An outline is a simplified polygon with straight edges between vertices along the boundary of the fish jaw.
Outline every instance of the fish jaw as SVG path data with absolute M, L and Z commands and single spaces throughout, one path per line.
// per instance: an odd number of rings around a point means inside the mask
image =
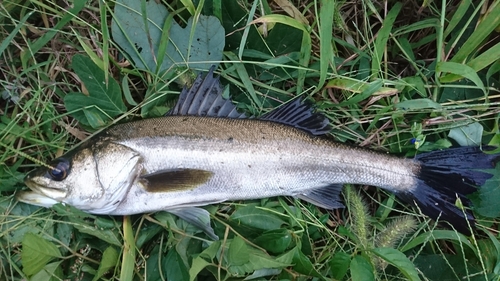
M 54 188 L 48 187 L 50 182 L 48 178 L 41 176 L 41 169 L 30 172 L 25 178 L 25 183 L 32 191 L 25 191 L 21 192 L 16 195 L 17 199 L 22 202 L 39 206 L 44 207 L 51 207 L 55 204 L 63 201 L 66 197 L 68 192 L 64 189 Z
M 21 202 L 25 203 L 42 207 L 49 208 L 56 204 L 60 202 L 51 198 L 36 192 L 32 191 L 22 191 L 16 194 L 16 196 L 17 200 Z

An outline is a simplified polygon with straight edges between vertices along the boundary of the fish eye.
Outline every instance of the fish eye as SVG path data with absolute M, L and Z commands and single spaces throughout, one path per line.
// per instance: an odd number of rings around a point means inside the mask
M 56 181 L 60 181 L 64 180 L 67 176 L 70 170 L 70 165 L 69 161 L 63 158 L 59 158 L 59 159 L 54 160 L 54 162 L 52 165 L 53 169 L 51 169 L 47 172 L 50 177 L 54 180 Z

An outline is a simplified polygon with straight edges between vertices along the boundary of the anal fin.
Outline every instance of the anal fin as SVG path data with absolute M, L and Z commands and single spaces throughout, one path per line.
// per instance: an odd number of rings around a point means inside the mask
M 343 186 L 342 184 L 332 184 L 320 188 L 314 189 L 308 192 L 297 195 L 295 196 L 298 198 L 313 204 L 319 207 L 331 210 L 339 208 L 344 208 L 344 206 L 341 202 L 340 194 L 342 190 Z

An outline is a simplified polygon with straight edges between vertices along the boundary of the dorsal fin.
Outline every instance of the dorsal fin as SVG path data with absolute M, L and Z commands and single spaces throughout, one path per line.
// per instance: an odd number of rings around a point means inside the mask
M 243 118 L 246 116 L 238 112 L 236 106 L 229 100 L 223 98 L 222 96 L 223 88 L 219 81 L 219 77 L 214 77 L 213 72 L 216 66 L 212 66 L 205 78 L 202 78 L 200 73 L 189 90 L 185 88 L 182 91 L 176 104 L 166 115 L 182 115 L 218 117 L 233 118 Z
M 287 103 L 272 111 L 263 115 L 258 119 L 262 120 L 266 120 L 292 126 L 314 135 L 320 135 L 327 134 L 330 130 L 330 122 L 323 114 L 316 112 L 313 106 L 308 102 L 300 98 L 288 103 Z

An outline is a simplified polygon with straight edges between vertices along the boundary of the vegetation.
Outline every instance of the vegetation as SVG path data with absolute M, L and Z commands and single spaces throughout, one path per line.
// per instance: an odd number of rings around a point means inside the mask
M 228 202 L 205 207 L 212 215 L 212 224 L 220 240 L 214 241 L 197 228 L 166 212 L 120 217 L 89 215 L 60 203 L 50 210 L 20 203 L 14 197 L 15 192 L 25 188 L 22 177 L 31 169 L 61 155 L 99 130 L 118 122 L 163 115 L 175 100 L 181 88 L 193 79 L 193 71 L 207 69 L 214 63 L 237 106 L 251 115 L 259 115 L 298 95 L 308 96 L 333 123 L 332 137 L 339 141 L 412 157 L 417 151 L 426 151 L 458 145 L 499 145 L 500 82 L 500 1 L 443 0 L 439 1 L 328 1 L 281 0 L 269 1 L 231 0 L 189 1 L 70 0 L 66 1 L 4 0 L 0 3 L 0 255 L 0 280 L 378 280 L 491 280 L 500 277 L 499 206 L 498 171 L 473 198 L 478 227 L 470 238 L 431 220 L 416 209 L 402 205 L 394 196 L 372 187 L 346 186 L 344 193 L 347 208 L 329 212 L 290 198 L 273 198 L 241 202 Z

